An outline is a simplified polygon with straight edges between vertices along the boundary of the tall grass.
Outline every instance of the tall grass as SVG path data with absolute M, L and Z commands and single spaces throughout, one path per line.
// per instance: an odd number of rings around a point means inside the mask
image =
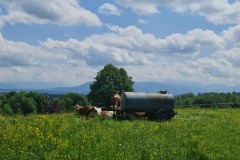
M 163 122 L 147 121 L 139 119 L 131 120 L 123 120 L 119 121 L 111 119 L 98 117 L 91 119 L 87 119 L 78 115 L 74 114 L 42 115 L 7 117 L 0 116 L 0 159 L 80 159 L 99 159 L 103 160 L 116 159 L 165 159 L 171 159 L 175 160 L 180 159 L 223 159 L 236 160 L 240 159 L 240 109 L 177 109 L 178 115 L 168 122 Z

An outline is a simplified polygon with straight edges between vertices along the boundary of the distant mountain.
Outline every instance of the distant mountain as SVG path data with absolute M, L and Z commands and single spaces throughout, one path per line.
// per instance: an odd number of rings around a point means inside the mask
M 21 89 L 45 89 L 57 87 L 61 86 L 64 87 L 65 85 L 61 83 L 55 82 L 43 82 L 27 81 L 12 81 L 8 82 L 4 82 L 0 83 L 0 89 L 18 89 L 16 90 Z
M 205 92 L 206 90 L 198 86 L 190 86 L 178 84 L 179 85 L 173 85 L 163 84 L 156 82 L 136 82 L 134 85 L 134 90 L 140 92 L 158 92 L 162 90 L 165 90 L 169 92 L 174 95 L 178 95 L 186 93 L 191 93 L 189 92 L 196 94 L 200 92 Z
M 163 84 L 156 82 L 136 82 L 134 85 L 134 87 L 135 91 L 152 92 L 157 92 L 161 90 L 166 90 L 173 94 L 174 95 L 178 95 L 186 93 L 193 93 L 195 94 L 209 92 L 224 92 L 222 93 L 231 92 L 239 92 L 240 90 L 240 85 L 236 86 L 228 86 L 216 84 L 203 85 L 199 84 L 188 84 L 190 85 L 184 84 Z
M 205 88 L 207 92 L 224 92 L 222 93 L 229 92 L 239 92 L 240 90 L 240 85 L 232 86 L 228 86 L 217 84 L 212 84 L 208 85 L 202 85 L 203 88 Z
M 158 92 L 161 90 L 166 90 L 174 95 L 180 95 L 186 93 L 193 93 L 195 94 L 209 92 L 239 92 L 240 90 L 240 85 L 236 86 L 214 85 L 189 84 L 167 84 L 155 82 L 135 82 L 133 86 L 135 91 L 142 92 Z M 90 84 L 93 82 L 89 82 L 76 86 L 72 87 L 68 87 L 61 85 L 63 84 L 58 84 L 58 86 L 63 86 L 61 87 L 51 87 L 57 85 L 57 83 L 51 83 L 53 82 L 48 83 L 44 82 L 28 82 L 16 82 L 18 83 L 10 82 L 7 83 L 3 82 L 5 83 L 0 83 L 0 92 L 15 91 L 34 91 L 42 93 L 55 94 L 63 94 L 71 92 L 73 92 L 86 95 L 90 92 Z
M 70 92 L 74 92 L 82 94 L 88 94 L 90 91 L 90 84 L 93 82 L 88 82 L 84 83 L 84 84 L 73 87 L 61 87 L 48 89 L 48 91 L 53 92 L 59 92 L 63 93 Z
M 13 84 L 12 85 L 8 83 L 4 82 L 2 83 L 0 83 L 0 89 L 12 89 L 17 88 L 17 86 Z

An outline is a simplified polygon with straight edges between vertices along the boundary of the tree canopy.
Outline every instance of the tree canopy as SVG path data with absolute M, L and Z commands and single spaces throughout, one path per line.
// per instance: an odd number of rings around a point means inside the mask
M 12 91 L 6 93 L 0 94 L 0 114 L 5 115 L 10 115 L 21 114 L 25 115 L 32 114 L 53 113 L 58 113 L 64 111 L 65 111 L 69 112 L 74 111 L 76 104 L 78 104 L 84 106 L 88 105 L 88 103 L 87 99 L 83 96 L 79 94 L 75 93 L 71 93 L 59 95 L 58 97 L 51 100 L 45 95 L 41 93 L 33 92 L 20 92 Z
M 61 95 L 57 98 L 54 100 L 57 100 L 59 104 L 64 110 L 69 112 L 74 110 L 76 105 L 87 106 L 88 104 L 88 102 L 86 98 L 79 94 L 75 93 L 70 93 Z
M 179 96 L 176 96 L 175 99 L 175 106 L 189 107 L 198 106 L 202 108 L 224 108 L 229 107 L 236 108 L 240 108 L 240 96 L 233 92 L 234 93 L 216 93 L 212 92 L 210 93 L 200 93 L 197 95 L 195 97 L 193 93 L 184 94 Z
M 92 105 L 95 105 L 101 107 L 107 107 L 111 105 L 111 98 L 113 94 L 117 93 L 121 95 L 123 92 L 128 91 L 134 91 L 133 86 L 134 82 L 132 81 L 132 77 L 128 76 L 127 72 L 122 68 L 118 68 L 114 66 L 111 64 L 106 64 L 103 69 L 98 72 L 95 78 L 95 80 L 90 86 L 90 92 L 87 96 L 88 99 Z

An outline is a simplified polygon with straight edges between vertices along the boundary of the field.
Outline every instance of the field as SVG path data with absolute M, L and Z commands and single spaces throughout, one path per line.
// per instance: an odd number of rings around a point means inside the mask
M 179 114 L 169 122 L 163 122 L 147 121 L 140 119 L 135 119 L 115 120 L 106 118 L 98 117 L 91 119 L 87 119 L 76 114 L 43 115 L 17 116 L 6 117 L 0 116 L 0 155 L 1 159 L 72 159 L 98 159 L 102 160 L 115 159 L 124 159 L 129 160 L 144 159 L 184 160 L 203 159 L 217 159 L 236 160 L 240 159 L 240 109 L 207 109 L 194 108 L 190 109 L 174 109 Z

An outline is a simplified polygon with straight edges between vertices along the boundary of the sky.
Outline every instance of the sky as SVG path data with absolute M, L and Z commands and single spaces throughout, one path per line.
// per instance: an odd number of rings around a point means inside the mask
M 119 68 L 123 67 L 136 83 L 147 81 L 165 83 L 180 83 L 219 84 L 232 86 L 240 84 L 240 0 L 234 0 L 154 0 L 40 0 L 0 0 L 0 82 L 11 81 L 24 81 L 55 82 L 70 86 L 80 85 L 86 82 L 93 81 L 99 71 L 106 65 L 110 63 Z

